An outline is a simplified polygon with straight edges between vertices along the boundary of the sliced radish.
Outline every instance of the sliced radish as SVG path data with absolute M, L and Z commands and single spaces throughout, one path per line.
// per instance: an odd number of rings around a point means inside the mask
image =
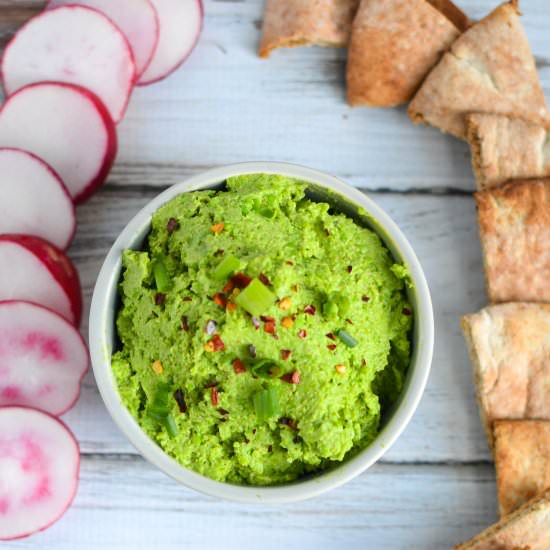
M 0 411 L 0 540 L 11 540 L 28 536 L 38 531 L 44 530 L 58 520 L 70 506 L 76 494 L 78 483 L 80 464 L 79 447 L 73 435 L 61 421 L 47 414 L 33 409 L 21 407 L 2 407 Z
M 149 65 L 138 81 L 138 85 L 148 85 L 163 79 L 176 70 L 188 57 L 196 45 L 202 28 L 203 8 L 201 0 L 150 0 L 158 13 L 160 28 L 160 34 L 157 48 Z
M 18 149 L 0 148 L 0 233 L 26 234 L 41 237 L 51 242 L 64 251 L 70 244 L 74 235 L 76 224 L 75 210 L 71 197 L 62 181 L 49 165 L 31 153 Z
M 159 35 L 159 27 L 157 13 L 149 0 L 127 0 L 123 2 L 114 0 L 49 0 L 48 9 L 70 4 L 82 5 L 97 9 L 106 15 L 117 25 L 127 38 L 133 51 L 136 66 L 137 76 L 141 75 L 151 60 L 157 44 Z
M 19 301 L 0 302 L 0 406 L 16 405 L 33 407 L 54 415 L 62 415 L 75 405 L 80 393 L 80 384 L 88 368 L 88 354 L 86 346 L 78 331 L 62 317 L 50 310 L 29 302 Z
M 70 260 L 63 252 L 44 240 L 36 237 L 17 235 L 0 235 L 0 301 L 13 300 L 25 300 L 39 304 L 55 311 L 77 327 L 80 323 L 82 308 L 82 298 L 78 273 Z
M 75 202 L 81 203 L 87 198 L 105 181 L 116 155 L 117 147 L 116 130 L 113 122 L 105 108 L 98 98 L 83 88 L 61 83 L 40 83 L 27 86 L 8 98 L 0 112 L 0 146 L 13 147 L 24 149 L 37 155 L 51 166 L 63 180 Z
M 136 77 L 135 65 L 131 49 L 125 36 L 113 22 L 100 12 L 89 7 L 70 5 L 44 11 L 27 22 L 16 34 L 6 47 L 1 64 L 3 83 L 6 94 L 10 95 L 28 84 L 46 81 L 54 81 L 77 84 L 89 89 L 101 99 L 111 114 L 114 121 L 122 120 Z

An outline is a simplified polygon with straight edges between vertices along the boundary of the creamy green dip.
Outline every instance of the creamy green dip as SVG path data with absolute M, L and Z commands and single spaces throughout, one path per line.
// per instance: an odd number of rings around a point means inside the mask
M 330 205 L 306 199 L 307 184 L 281 176 L 259 174 L 230 178 L 223 189 L 180 194 L 156 212 L 144 251 L 126 251 L 123 256 L 123 272 L 120 290 L 122 305 L 116 320 L 121 347 L 111 362 L 122 401 L 146 433 L 182 465 L 215 480 L 256 485 L 274 485 L 325 469 L 369 445 L 379 432 L 381 414 L 399 397 L 410 358 L 411 307 L 405 296 L 406 269 L 395 262 L 377 234 L 343 215 L 331 211 Z

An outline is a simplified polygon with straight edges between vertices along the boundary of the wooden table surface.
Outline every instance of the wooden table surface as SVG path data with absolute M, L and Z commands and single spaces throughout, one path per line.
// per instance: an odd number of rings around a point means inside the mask
M 165 82 L 135 91 L 126 117 L 119 127 L 120 148 L 117 163 L 104 189 L 78 210 L 79 231 L 70 253 L 80 271 L 87 311 L 95 281 L 105 254 L 122 228 L 143 205 L 169 185 L 213 166 L 249 160 L 293 161 L 333 173 L 365 191 L 395 219 L 416 249 L 430 283 L 435 308 L 436 342 L 432 372 L 425 395 L 409 427 L 381 462 L 346 486 L 311 501 L 284 506 L 238 505 L 209 498 L 179 485 L 144 461 L 116 428 L 104 408 L 91 373 L 86 378 L 79 404 L 64 418 L 82 444 L 81 484 L 74 505 L 59 523 L 44 533 L 1 547 L 17 549 L 235 549 L 447 549 L 493 522 L 497 518 L 494 471 L 475 405 L 470 364 L 459 326 L 459 315 L 477 310 L 486 302 L 474 204 L 471 195 L 474 186 L 467 145 L 433 130 L 412 126 L 403 110 L 351 109 L 346 105 L 344 84 L 345 50 L 311 48 L 276 52 L 268 62 L 256 57 L 263 0 L 205 0 L 206 20 L 200 44 L 186 65 Z M 523 0 L 524 22 L 547 94 L 550 90 L 550 6 L 547 0 Z M 5 40 L 41 3 L 31 0 L 0 0 L 0 39 Z M 496 5 L 499 0 L 460 0 L 460 4 L 472 18 L 480 18 Z M 81 330 L 87 335 L 87 320 Z

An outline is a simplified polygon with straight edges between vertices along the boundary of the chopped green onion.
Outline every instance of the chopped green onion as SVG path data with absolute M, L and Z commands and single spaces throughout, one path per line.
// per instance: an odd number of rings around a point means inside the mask
M 252 374 L 264 378 L 274 378 L 278 377 L 281 373 L 281 369 L 279 365 L 273 360 L 264 358 L 256 361 L 252 364 L 251 369 Z
M 276 298 L 275 294 L 270 291 L 262 282 L 257 279 L 253 279 L 250 283 L 237 297 L 235 302 L 253 316 L 260 316 L 275 302 Z
M 338 336 L 343 343 L 347 346 L 351 348 L 355 347 L 358 343 L 353 336 L 343 329 L 340 329 L 337 333 Z
M 280 415 L 280 407 L 276 389 L 272 387 L 256 393 L 253 397 L 253 402 L 256 414 L 259 421 L 264 421 L 274 416 Z
M 241 264 L 240 260 L 233 255 L 229 254 L 221 261 L 213 271 L 212 275 L 215 280 L 224 280 L 239 269 Z
M 168 414 L 164 419 L 164 425 L 168 433 L 172 438 L 178 435 L 178 428 L 176 423 L 175 420 L 171 414 Z
M 165 292 L 169 290 L 172 286 L 172 282 L 170 278 L 166 267 L 163 259 L 160 257 L 154 261 L 153 266 L 153 273 L 157 289 L 160 292 Z

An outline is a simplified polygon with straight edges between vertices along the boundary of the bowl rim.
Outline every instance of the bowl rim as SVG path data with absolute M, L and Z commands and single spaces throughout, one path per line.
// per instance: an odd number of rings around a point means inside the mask
M 332 175 L 296 164 L 255 161 L 221 166 L 193 176 L 165 190 L 144 206 L 123 229 L 108 253 L 96 281 L 91 304 L 89 322 L 89 343 L 93 371 L 100 394 L 110 415 L 120 430 L 141 455 L 166 474 L 186 486 L 207 495 L 243 503 L 288 503 L 311 498 L 340 486 L 362 473 L 382 457 L 406 428 L 422 397 L 430 371 L 434 344 L 434 320 L 430 291 L 420 263 L 408 241 L 393 220 L 374 202 L 360 191 Z M 110 343 L 114 329 L 115 301 L 120 274 L 122 250 L 140 245 L 150 228 L 152 215 L 162 205 L 181 193 L 217 186 L 229 177 L 254 173 L 278 174 L 302 180 L 333 191 L 365 210 L 370 219 L 376 223 L 378 232 L 395 257 L 407 265 L 413 282 L 413 292 L 416 298 L 415 317 L 415 344 L 406 384 L 397 407 L 374 441 L 370 445 L 336 467 L 311 478 L 283 485 L 264 487 L 237 485 L 213 480 L 186 468 L 170 457 L 152 440 L 148 437 L 121 401 L 112 372 Z

